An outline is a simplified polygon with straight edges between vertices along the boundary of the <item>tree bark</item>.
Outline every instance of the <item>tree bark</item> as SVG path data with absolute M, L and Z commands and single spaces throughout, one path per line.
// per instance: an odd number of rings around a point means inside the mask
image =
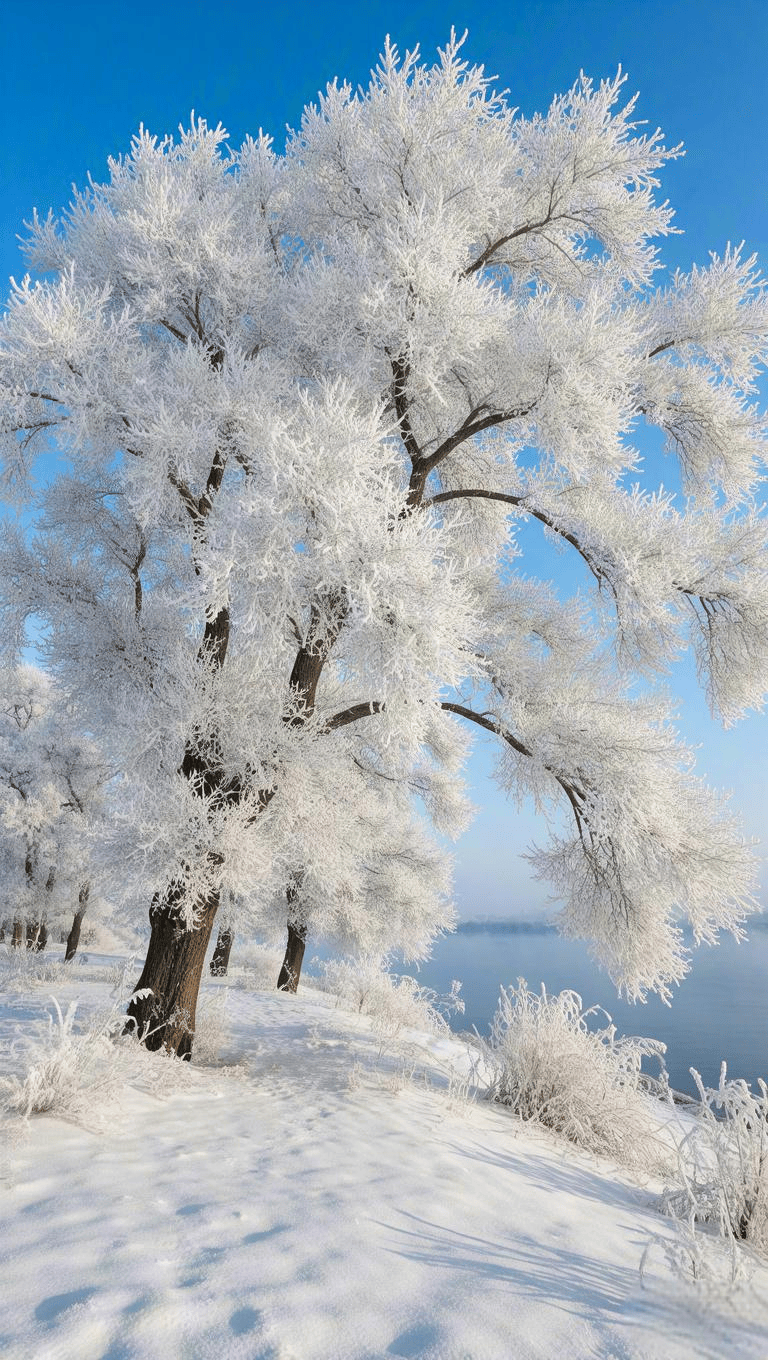
M 297 993 L 306 944 L 307 928 L 305 924 L 294 924 L 289 921 L 287 945 L 283 962 L 277 982 L 277 989 Z
M 219 903 L 218 889 L 205 900 L 193 903 L 196 926 L 187 930 L 181 912 L 184 885 L 171 884 L 162 896 L 156 896 L 150 909 L 151 934 L 146 959 L 135 990 L 150 989 L 152 995 L 133 998 L 128 1005 L 126 1031 L 136 1029 L 146 1047 L 153 1051 L 162 1048 L 190 1061 L 197 1000 L 205 956 Z M 219 761 L 217 735 L 214 729 L 203 737 L 199 735 L 187 743 L 179 772 L 204 796 L 222 803 L 236 802 L 240 795 L 240 779 L 227 777 Z M 230 631 L 230 614 L 226 604 L 207 620 L 197 659 L 220 670 L 225 663 Z M 218 489 L 225 466 L 217 454 L 207 484 L 204 503 L 210 508 L 209 494 Z M 203 521 L 206 513 L 202 497 L 196 513 Z M 220 867 L 221 859 L 210 858 L 210 863 Z
M 36 952 L 40 952 L 45 949 L 48 938 L 47 924 L 41 919 L 26 922 L 25 929 L 19 921 L 19 931 L 18 948 L 22 943 L 22 936 L 25 935 L 26 949 Z M 27 848 L 25 863 L 25 870 L 28 881 L 31 887 L 36 887 L 36 874 L 38 863 L 38 848 L 35 844 Z M 56 866 L 50 866 L 45 886 L 46 897 L 52 893 L 56 877 Z M 14 946 L 17 942 L 16 937 L 16 923 L 14 923 Z
M 233 942 L 233 931 L 226 929 L 220 928 L 218 934 L 217 941 L 210 965 L 210 973 L 214 976 L 223 976 L 227 974 L 229 959 Z
M 66 941 L 65 962 L 69 962 L 75 957 L 79 943 L 82 923 L 88 904 L 90 884 L 85 882 L 80 889 L 78 899 L 78 907 L 75 913 L 70 931 Z
M 197 923 L 193 929 L 186 929 L 180 913 L 181 890 L 177 887 L 154 901 L 150 911 L 151 935 L 144 967 L 136 985 L 135 992 L 148 988 L 152 993 L 145 997 L 134 997 L 129 1004 L 127 1030 L 137 1030 L 147 1048 L 153 1051 L 163 1048 L 186 1060 L 190 1060 L 195 1025 L 197 1000 L 204 962 L 218 905 L 218 892 L 197 906 Z
M 45 949 L 48 937 L 47 925 L 42 921 L 37 922 L 28 922 L 26 926 L 26 948 L 31 951 L 40 952 Z
M 24 942 L 23 933 L 24 931 L 23 922 L 17 919 L 13 921 L 12 930 L 12 948 L 21 948 Z

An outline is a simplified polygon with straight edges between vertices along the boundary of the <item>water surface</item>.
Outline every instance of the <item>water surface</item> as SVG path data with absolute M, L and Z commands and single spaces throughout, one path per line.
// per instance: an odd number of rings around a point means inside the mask
M 695 1066 L 707 1085 L 717 1085 L 721 1060 L 726 1060 L 729 1077 L 742 1077 L 754 1084 L 759 1077 L 768 1078 L 768 922 L 751 927 L 749 941 L 740 945 L 727 935 L 719 946 L 695 949 L 691 971 L 675 993 L 670 1008 L 654 997 L 635 1006 L 619 1000 L 610 979 L 590 959 L 585 945 L 561 938 L 553 929 L 525 923 L 462 924 L 456 933 L 437 942 L 432 959 L 420 965 L 419 981 L 441 993 L 449 991 L 452 978 L 461 979 L 466 1013 L 451 1018 L 451 1026 L 458 1031 L 475 1027 L 484 1035 L 497 1005 L 500 984 L 507 987 L 521 977 L 537 992 L 543 981 L 549 993 L 571 988 L 580 994 L 585 1006 L 602 1005 L 611 1015 L 620 1033 L 659 1038 L 668 1045 L 667 1064 L 672 1085 L 681 1091 L 696 1092 L 688 1069 Z

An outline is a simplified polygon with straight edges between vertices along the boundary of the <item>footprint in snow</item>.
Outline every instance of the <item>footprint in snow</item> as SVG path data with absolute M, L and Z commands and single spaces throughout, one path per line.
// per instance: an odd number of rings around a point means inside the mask
M 75 1306 L 86 1302 L 97 1292 L 95 1288 L 86 1287 L 64 1293 L 48 1296 L 39 1303 L 35 1309 L 35 1318 L 39 1321 L 52 1323 L 63 1313 Z
M 229 1328 L 236 1335 L 243 1335 L 254 1330 L 262 1322 L 262 1315 L 259 1311 L 248 1306 L 244 1306 L 235 1311 L 229 1318 Z

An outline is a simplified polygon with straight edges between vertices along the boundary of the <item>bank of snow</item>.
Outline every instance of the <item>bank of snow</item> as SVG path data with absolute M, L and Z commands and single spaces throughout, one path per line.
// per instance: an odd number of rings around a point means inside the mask
M 765 1357 L 768 1353 L 768 1269 L 730 1300 L 706 1298 L 676 1282 L 657 1248 L 641 1284 L 639 1262 L 651 1237 L 672 1237 L 676 1229 L 655 1210 L 655 1189 L 521 1124 L 499 1107 L 463 1103 L 456 1087 L 466 1066 L 460 1041 L 410 1033 L 382 1046 L 368 1019 L 336 1008 L 331 997 L 311 991 L 297 997 L 228 987 L 224 1068 L 168 1064 L 157 1094 L 145 1079 L 125 1086 L 104 1132 L 94 1133 L 50 1115 L 6 1123 L 2 1199 L 0 1353 L 8 1360 L 227 1360 L 525 1360 L 529 1357 L 603 1360 Z M 104 961 L 92 959 L 71 981 L 51 986 L 63 1004 L 79 995 L 83 1012 L 105 1002 L 110 987 Z M 2 1039 L 51 1004 L 40 987 L 3 994 Z

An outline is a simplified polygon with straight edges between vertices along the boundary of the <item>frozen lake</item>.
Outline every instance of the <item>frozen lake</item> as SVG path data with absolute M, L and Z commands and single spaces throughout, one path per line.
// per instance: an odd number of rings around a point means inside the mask
M 454 935 L 437 942 L 432 959 L 421 966 L 418 980 L 441 993 L 448 992 L 452 978 L 461 979 L 466 1011 L 450 1021 L 455 1030 L 476 1028 L 484 1035 L 495 1009 L 500 985 L 509 986 L 521 975 L 535 991 L 543 981 L 549 993 L 571 988 L 580 994 L 585 1006 L 602 1005 L 611 1015 L 620 1033 L 659 1038 L 668 1045 L 667 1064 L 673 1088 L 692 1093 L 696 1092 L 688 1068 L 697 1067 L 707 1085 L 717 1085 L 721 1060 L 726 1059 L 729 1077 L 742 1077 L 754 1084 L 759 1076 L 768 1080 L 768 922 L 760 922 L 741 946 L 725 935 L 719 947 L 694 950 L 692 968 L 668 1008 L 655 997 L 633 1006 L 619 1000 L 609 978 L 591 962 L 585 945 L 565 940 L 547 927 L 502 922 L 478 927 L 465 922 Z

